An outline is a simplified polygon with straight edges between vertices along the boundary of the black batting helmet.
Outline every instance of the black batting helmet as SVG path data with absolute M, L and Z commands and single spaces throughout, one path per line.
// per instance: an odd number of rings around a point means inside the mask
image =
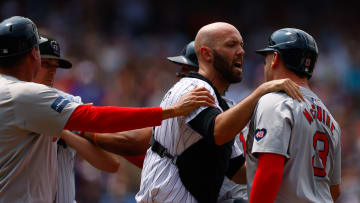
M 30 19 L 19 16 L 16 16 L 6 19 L 0 23 L 0 58 L 9 57 L 18 55 L 23 54 L 29 51 L 39 44 L 42 40 L 40 37 L 36 26 Z
M 180 56 L 168 57 L 166 58 L 169 60 L 175 63 L 182 65 L 187 65 L 195 67 L 199 68 L 198 67 L 198 62 L 194 47 L 194 41 L 188 43 L 183 49 Z
M 269 52 L 276 52 L 279 54 L 287 68 L 291 69 L 293 71 L 299 75 L 304 76 L 310 79 L 315 66 L 318 54 L 318 50 L 316 42 L 313 37 L 304 31 L 299 29 L 291 28 L 284 28 L 276 31 L 270 36 L 269 40 L 269 44 L 267 48 L 255 51 L 258 53 L 264 55 Z

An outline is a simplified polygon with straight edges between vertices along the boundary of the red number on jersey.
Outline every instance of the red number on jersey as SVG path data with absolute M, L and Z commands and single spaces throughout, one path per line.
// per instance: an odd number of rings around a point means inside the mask
M 329 151 L 329 141 L 326 135 L 327 134 L 325 134 L 321 132 L 316 132 L 314 136 L 313 137 L 313 146 L 315 151 L 321 159 L 323 168 L 320 168 L 314 167 L 314 155 L 312 158 L 312 163 L 314 174 L 315 176 L 324 177 L 326 176 L 326 166 L 327 158 Z M 324 142 L 323 143 L 324 145 L 323 150 L 317 150 L 317 145 L 318 141 Z

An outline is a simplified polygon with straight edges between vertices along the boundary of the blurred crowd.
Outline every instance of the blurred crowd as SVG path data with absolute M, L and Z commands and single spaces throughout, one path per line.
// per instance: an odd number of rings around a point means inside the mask
M 185 44 L 194 39 L 197 30 L 204 25 L 216 21 L 224 21 L 235 25 L 240 31 L 244 39 L 246 55 L 243 68 L 244 76 L 242 83 L 233 85 L 227 92 L 228 97 L 238 101 L 244 98 L 257 86 L 263 82 L 263 58 L 254 54 L 254 50 L 261 48 L 267 43 L 267 37 L 275 30 L 284 27 L 296 27 L 309 32 L 317 41 L 320 54 L 311 82 L 312 89 L 321 98 L 342 128 L 342 194 L 338 202 L 345 203 L 360 203 L 360 37 L 360 31 L 356 22 L 360 17 L 357 10 L 356 1 L 353 6 L 351 1 L 345 4 L 338 1 L 313 1 L 307 0 L 295 2 L 291 1 L 227 1 L 223 3 L 216 3 L 196 1 L 128 0 L 54 0 L 50 1 L 34 0 L 0 0 L 0 19 L 15 15 L 28 16 L 39 26 L 40 32 L 54 37 L 59 41 L 63 56 L 74 64 L 71 70 L 59 70 L 55 87 L 81 97 L 85 101 L 96 105 L 145 106 L 157 106 L 168 89 L 176 82 L 175 73 L 179 67 L 166 60 L 167 56 L 178 55 Z M 140 177 L 140 170 L 123 161 L 117 174 L 109 174 L 98 171 L 78 156 L 76 167 L 76 193 L 78 202 L 135 202 L 134 197 L 139 187 Z

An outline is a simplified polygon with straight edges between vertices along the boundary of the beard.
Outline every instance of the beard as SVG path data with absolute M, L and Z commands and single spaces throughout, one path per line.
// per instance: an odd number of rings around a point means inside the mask
M 214 50 L 213 49 L 214 58 L 213 62 L 213 66 L 222 77 L 224 80 L 231 84 L 241 82 L 242 78 L 242 73 L 238 74 L 233 71 L 233 63 L 231 64 L 226 61 L 225 57 L 221 56 L 219 53 Z

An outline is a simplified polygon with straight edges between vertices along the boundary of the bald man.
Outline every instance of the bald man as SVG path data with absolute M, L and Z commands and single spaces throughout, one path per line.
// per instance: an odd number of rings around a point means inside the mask
M 227 23 L 215 23 L 204 26 L 200 29 L 195 39 L 195 49 L 199 63 L 199 73 L 190 73 L 173 86 L 166 94 L 161 102 L 161 106 L 165 107 L 178 101 L 181 96 L 196 87 L 204 87 L 215 97 L 216 107 L 199 107 L 187 116 L 167 120 L 153 130 L 153 135 L 150 142 L 151 146 L 147 151 L 142 172 L 140 191 L 136 195 L 137 202 L 217 202 L 219 192 L 225 176 L 232 178 L 239 168 L 242 160 L 231 164 L 230 159 L 237 156 L 240 152 L 234 142 L 234 138 L 245 126 L 249 120 L 259 98 L 269 92 L 283 90 L 294 98 L 303 99 L 296 84 L 287 79 L 271 81 L 263 84 L 240 103 L 229 109 L 230 101 L 222 98 L 230 84 L 240 82 L 242 78 L 242 65 L 245 52 L 243 48 L 243 40 L 238 30 L 233 26 Z

